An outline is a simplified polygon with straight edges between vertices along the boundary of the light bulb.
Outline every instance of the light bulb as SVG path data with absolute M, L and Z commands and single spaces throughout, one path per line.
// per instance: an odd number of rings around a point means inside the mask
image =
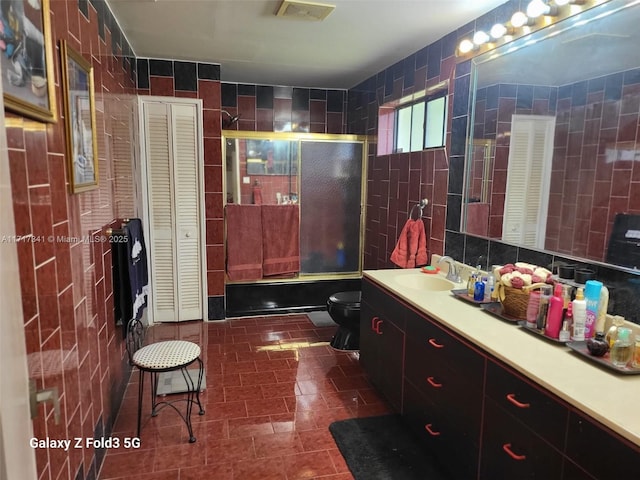
M 479 30 L 474 34 L 473 39 L 473 43 L 477 45 L 481 45 L 489 41 L 490 37 L 487 33 L 481 30 Z
M 507 32 L 507 27 L 502 24 L 498 23 L 494 25 L 493 26 L 490 31 L 490 35 L 495 39 L 498 39 L 504 36 Z
M 511 19 L 511 23 L 513 27 L 518 28 L 523 26 L 529 23 L 529 19 L 526 14 L 520 11 L 517 12 L 512 15 Z
M 473 50 L 474 48 L 474 44 L 471 40 L 467 39 L 463 39 L 460 43 L 458 48 L 460 52 L 460 53 L 465 54 Z
M 548 7 L 542 0 L 532 0 L 528 5 L 526 11 L 527 16 L 531 18 L 536 18 L 546 13 L 547 13 Z
M 532 0 L 528 5 L 526 11 L 527 16 L 531 18 L 535 18 L 539 17 L 543 15 L 557 15 L 557 7 L 552 7 L 546 3 L 542 0 Z

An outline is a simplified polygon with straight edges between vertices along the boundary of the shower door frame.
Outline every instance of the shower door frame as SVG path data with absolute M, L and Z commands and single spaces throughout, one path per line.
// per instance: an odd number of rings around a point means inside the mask
M 225 284 L 270 283 L 276 282 L 283 283 L 307 282 L 311 280 L 330 280 L 356 278 L 361 278 L 363 265 L 363 254 L 365 230 L 367 187 L 367 167 L 368 137 L 363 135 L 306 133 L 302 132 L 263 132 L 228 130 L 221 130 L 222 164 L 224 169 L 222 177 L 223 185 L 223 197 L 224 207 L 227 203 L 227 192 L 230 187 L 227 183 L 226 158 L 227 154 L 226 142 L 230 139 L 265 140 L 286 140 L 298 142 L 299 146 L 298 151 L 296 180 L 298 184 L 298 190 L 301 186 L 300 177 L 302 169 L 300 164 L 302 149 L 299 142 L 310 141 L 321 141 L 341 143 L 362 143 L 361 177 L 359 235 L 359 247 L 358 270 L 353 272 L 305 273 L 299 273 L 293 278 L 264 278 L 251 281 L 230 281 L 225 274 Z M 236 160 L 233 166 L 235 170 L 234 174 L 237 182 L 241 182 L 243 176 L 240 170 L 240 162 Z M 226 259 L 227 240 L 226 235 L 226 215 L 224 221 L 224 241 L 223 245 L 224 257 Z M 302 194 L 299 189 L 300 202 L 303 201 Z M 239 189 L 239 185 L 231 188 Z

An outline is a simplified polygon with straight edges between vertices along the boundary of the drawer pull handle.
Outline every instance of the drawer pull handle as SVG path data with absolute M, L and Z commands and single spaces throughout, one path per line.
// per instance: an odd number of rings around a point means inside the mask
M 519 408 L 529 408 L 531 404 L 527 403 L 522 403 L 515 399 L 515 394 L 511 393 L 506 395 L 507 400 Z
M 436 388 L 441 388 L 443 385 L 440 383 L 435 382 L 434 377 L 427 377 L 427 382 L 432 386 Z
M 428 343 L 432 345 L 433 347 L 438 348 L 442 348 L 445 346 L 442 344 L 437 343 L 435 339 L 431 338 L 428 341 Z
M 371 329 L 374 331 L 376 331 L 375 322 L 380 318 L 376 316 L 373 316 L 371 320 Z
M 434 436 L 438 436 L 442 433 L 440 432 L 434 431 L 432 428 L 432 424 L 426 424 L 425 426 L 425 430 L 431 435 Z
M 374 327 L 375 332 L 379 335 L 382 335 L 383 333 L 384 332 L 380 331 L 380 326 L 383 322 L 383 320 L 378 319 L 375 325 L 375 329 Z
M 511 445 L 512 444 L 508 443 L 503 445 L 503 449 L 509 456 L 515 460 L 520 461 L 524 460 L 526 459 L 526 455 L 519 455 L 515 453 L 511 450 Z

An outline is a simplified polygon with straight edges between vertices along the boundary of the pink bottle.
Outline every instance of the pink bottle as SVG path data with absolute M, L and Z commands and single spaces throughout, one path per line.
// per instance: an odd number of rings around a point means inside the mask
M 549 337 L 557 339 L 562 326 L 563 309 L 564 305 L 562 294 L 562 284 L 558 283 L 555 286 L 553 295 L 549 300 L 549 306 L 545 334 Z

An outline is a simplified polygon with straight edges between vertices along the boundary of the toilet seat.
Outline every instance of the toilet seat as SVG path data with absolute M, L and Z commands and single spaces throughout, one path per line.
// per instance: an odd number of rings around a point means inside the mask
M 328 300 L 328 304 L 332 304 L 337 307 L 348 311 L 355 310 L 360 310 L 361 295 L 361 291 L 347 291 L 343 292 L 339 292 L 331 295 Z

